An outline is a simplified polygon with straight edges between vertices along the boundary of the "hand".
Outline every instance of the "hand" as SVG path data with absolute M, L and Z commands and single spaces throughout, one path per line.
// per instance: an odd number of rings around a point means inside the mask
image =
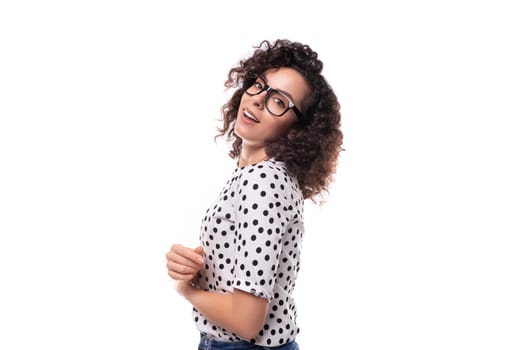
M 174 244 L 166 255 L 168 274 L 173 280 L 190 281 L 192 280 L 200 270 L 204 268 L 204 260 L 202 256 L 203 252 L 203 248 L 200 246 L 194 249 L 183 246 L 179 244 Z

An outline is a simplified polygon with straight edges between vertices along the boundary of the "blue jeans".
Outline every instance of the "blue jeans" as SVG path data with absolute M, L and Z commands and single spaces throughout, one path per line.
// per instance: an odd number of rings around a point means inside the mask
M 288 343 L 280 346 L 274 347 L 268 347 L 256 345 L 246 341 L 236 342 L 223 342 L 214 340 L 210 338 L 203 334 L 199 345 L 198 350 L 299 350 L 298 344 L 294 340 Z

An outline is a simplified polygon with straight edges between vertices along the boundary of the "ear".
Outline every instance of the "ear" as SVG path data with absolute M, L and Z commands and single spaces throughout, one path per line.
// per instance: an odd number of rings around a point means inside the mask
M 298 130 L 299 125 L 297 123 L 296 125 L 292 126 L 288 132 L 287 135 L 287 139 L 290 140 L 294 140 L 299 133 L 299 128 Z

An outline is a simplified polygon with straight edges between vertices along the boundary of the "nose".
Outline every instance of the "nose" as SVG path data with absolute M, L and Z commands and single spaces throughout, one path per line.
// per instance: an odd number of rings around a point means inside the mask
M 267 92 L 265 91 L 253 96 L 251 96 L 253 106 L 260 110 L 264 109 L 265 97 Z

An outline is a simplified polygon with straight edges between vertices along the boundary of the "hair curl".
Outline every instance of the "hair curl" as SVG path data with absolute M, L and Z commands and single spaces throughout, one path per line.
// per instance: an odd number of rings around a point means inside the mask
M 231 143 L 230 157 L 236 158 L 240 155 L 242 144 L 242 139 L 234 133 L 234 126 L 243 93 L 242 85 L 251 73 L 261 74 L 272 68 L 289 67 L 300 73 L 310 86 L 311 92 L 306 101 L 303 113 L 306 119 L 306 124 L 298 123 L 285 135 L 265 146 L 267 155 L 285 163 L 288 171 L 297 178 L 304 197 L 312 199 L 328 190 L 328 185 L 333 179 L 342 142 L 343 136 L 340 127 L 341 122 L 340 107 L 336 96 L 322 74 L 323 63 L 317 58 L 318 54 L 307 45 L 287 40 L 281 39 L 271 43 L 265 39 L 259 46 L 254 46 L 255 50 L 251 57 L 240 61 L 238 65 L 230 70 L 224 85 L 228 88 L 237 88 L 230 99 L 222 108 L 222 127 L 218 128 L 219 136 L 226 136 Z

